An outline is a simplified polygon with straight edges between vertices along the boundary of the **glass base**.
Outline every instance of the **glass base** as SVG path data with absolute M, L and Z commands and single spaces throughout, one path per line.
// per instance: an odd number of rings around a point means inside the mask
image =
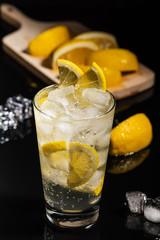
M 46 206 L 46 215 L 48 220 L 53 224 L 58 227 L 63 228 L 72 229 L 81 228 L 85 228 L 87 229 L 91 227 L 95 224 L 98 219 L 99 215 L 99 205 L 97 205 L 88 211 L 81 213 L 66 213 L 58 212 L 52 209 L 48 208 L 48 206 Z

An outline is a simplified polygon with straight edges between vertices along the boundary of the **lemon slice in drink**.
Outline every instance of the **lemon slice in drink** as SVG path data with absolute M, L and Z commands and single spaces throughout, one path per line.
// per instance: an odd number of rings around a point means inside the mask
M 76 88 L 80 89 L 91 88 L 96 88 L 101 90 L 106 91 L 106 80 L 103 72 L 101 68 L 94 62 L 93 62 L 90 68 L 78 81 L 76 85 Z
M 110 48 L 118 47 L 118 45 L 117 40 L 115 36 L 109 33 L 101 31 L 88 31 L 90 32 L 85 32 L 80 34 L 74 37 L 76 38 L 73 39 L 88 39 L 92 40 L 97 43 L 100 47 L 101 49 Z
M 68 171 L 69 167 L 69 154 L 67 150 L 66 143 L 66 141 L 59 141 L 57 142 L 51 142 L 47 143 L 42 146 L 42 150 L 46 158 L 49 165 L 53 168 L 64 171 Z
M 60 86 L 65 87 L 71 85 L 75 85 L 79 78 L 83 76 L 84 73 L 83 72 L 77 65 L 70 61 L 63 59 L 58 59 L 57 62 L 59 72 Z
M 66 42 L 70 39 L 70 34 L 68 29 L 66 26 L 60 25 L 61 26 L 56 26 L 52 28 L 46 30 L 41 33 L 29 42 L 28 49 L 29 47 L 29 51 L 32 56 L 41 57 L 48 57 L 51 52 L 57 47 Z
M 69 60 L 77 64 L 78 63 L 84 63 L 86 55 L 90 54 L 89 53 L 89 52 L 94 51 L 100 49 L 99 45 L 95 43 L 95 42 L 91 40 L 78 39 L 74 39 L 72 40 L 71 40 L 57 48 L 53 53 L 52 60 L 52 67 L 55 68 L 56 68 L 57 60 L 60 58 Z M 77 61 L 79 62 L 76 62 Z
M 69 170 L 69 174 L 67 184 L 68 182 L 68 187 L 73 188 L 81 185 L 87 182 L 93 175 L 96 170 L 97 170 L 99 162 L 98 154 L 94 148 L 86 144 L 80 143 L 70 143 L 69 146 L 69 153 L 70 159 Z

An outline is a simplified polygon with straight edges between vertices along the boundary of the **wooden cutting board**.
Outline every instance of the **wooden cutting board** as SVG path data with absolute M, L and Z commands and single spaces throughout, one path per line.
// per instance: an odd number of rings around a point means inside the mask
M 58 74 L 52 69 L 50 67 L 46 60 L 47 59 L 36 57 L 30 56 L 27 51 L 27 47 L 29 42 L 36 36 L 43 31 L 54 26 L 62 24 L 67 26 L 70 30 L 72 37 L 82 32 L 88 31 L 90 29 L 78 22 L 72 21 L 48 22 L 43 22 L 32 19 L 27 16 L 14 6 L 9 4 L 1 4 L 1 18 L 8 23 L 18 28 L 19 29 L 13 32 L 14 33 L 9 34 L 2 39 L 2 44 L 4 51 L 8 53 L 12 57 L 25 67 L 36 75 L 40 79 L 48 84 L 59 83 Z M 141 63 L 139 63 L 140 68 L 138 72 L 126 74 L 123 78 L 123 80 L 121 84 L 109 89 L 112 92 L 116 99 L 121 99 L 127 97 L 132 96 L 145 90 L 153 86 L 155 81 L 155 75 L 153 71 Z

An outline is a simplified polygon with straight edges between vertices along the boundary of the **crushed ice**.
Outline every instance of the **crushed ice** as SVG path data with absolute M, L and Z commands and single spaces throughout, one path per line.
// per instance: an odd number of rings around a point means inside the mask
M 27 133 L 30 132 L 31 122 L 29 121 L 33 115 L 32 106 L 32 102 L 31 100 L 26 98 L 19 94 L 12 97 L 9 97 L 4 105 L 0 105 L 0 144 L 2 144 L 18 137 L 24 137 L 25 134 L 29 134 Z

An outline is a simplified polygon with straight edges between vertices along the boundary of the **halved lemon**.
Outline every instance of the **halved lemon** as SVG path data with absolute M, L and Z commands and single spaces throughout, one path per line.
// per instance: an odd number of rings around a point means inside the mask
M 73 188 L 81 185 L 87 182 L 93 175 L 96 170 L 97 170 L 99 162 L 99 158 L 97 153 L 95 149 L 92 147 L 86 144 L 80 143 L 70 143 L 69 146 L 70 163 L 69 168 L 70 168 L 69 172 L 68 181 L 67 180 L 69 188 Z
M 90 68 L 78 81 L 76 85 L 76 88 L 79 89 L 92 88 L 96 88 L 101 90 L 106 91 L 106 80 L 103 72 L 101 68 L 94 62 L 93 62 Z
M 112 129 L 111 134 L 110 148 L 109 151 L 110 155 L 116 156 L 121 155 L 127 155 L 141 150 L 148 146 L 151 142 L 153 137 L 153 134 L 152 125 L 148 117 L 143 113 L 138 113 L 132 116 L 131 116 L 120 123 L 114 128 Z
M 104 67 L 112 69 L 116 69 L 123 72 L 132 71 L 137 71 L 139 68 L 137 56 L 132 52 L 126 49 L 116 48 L 108 48 L 110 49 L 105 49 L 96 51 L 91 53 L 87 55 L 86 62 L 87 65 L 91 65 L 94 61 L 95 62 L 101 67 L 104 68 Z
M 69 60 L 75 63 L 76 64 L 85 64 L 85 59 L 88 54 L 92 51 L 94 51 L 100 49 L 98 44 L 91 40 L 75 39 L 71 40 L 57 48 L 53 53 L 52 58 L 52 67 L 55 68 L 56 68 L 57 61 L 59 58 Z
M 92 40 L 97 43 L 100 47 L 101 49 L 110 48 L 118 47 L 118 45 L 116 37 L 114 35 L 107 32 L 99 31 L 87 31 L 89 32 L 85 32 L 80 34 L 74 37 L 76 38 L 73 39 L 88 39 Z
M 59 72 L 60 86 L 65 87 L 71 85 L 75 85 L 79 78 L 83 76 L 84 73 L 83 72 L 77 65 L 70 61 L 63 59 L 58 59 L 57 62 Z
M 29 47 L 29 52 L 32 56 L 41 57 L 48 57 L 51 52 L 57 47 L 66 42 L 70 39 L 70 35 L 69 31 L 67 27 L 62 25 L 60 25 L 46 30 L 41 33 L 29 42 L 28 49 Z

